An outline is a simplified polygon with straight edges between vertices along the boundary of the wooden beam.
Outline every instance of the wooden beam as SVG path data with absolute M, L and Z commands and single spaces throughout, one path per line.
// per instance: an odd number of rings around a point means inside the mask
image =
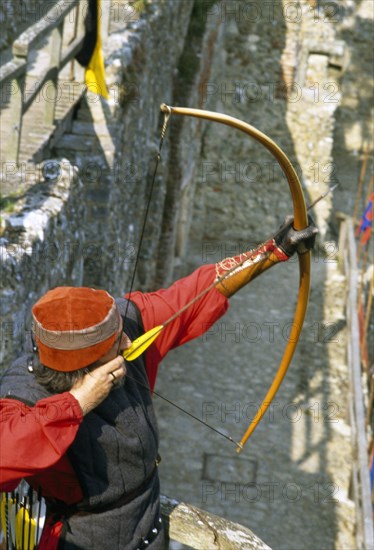
M 36 42 L 62 23 L 67 14 L 76 6 L 79 0 L 70 0 L 67 4 L 65 0 L 59 0 L 59 2 L 52 8 L 37 22 L 24 31 L 14 43 L 12 49 L 13 55 L 26 58 L 29 52 Z
M 26 72 L 27 64 L 24 59 L 17 58 L 13 58 L 12 60 L 0 67 L 0 85 L 2 86 L 9 80 L 16 79 L 21 75 Z

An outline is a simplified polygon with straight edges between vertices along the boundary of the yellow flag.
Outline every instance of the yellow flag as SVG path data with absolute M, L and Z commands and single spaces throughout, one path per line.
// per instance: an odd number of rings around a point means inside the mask
M 94 93 L 102 96 L 108 100 L 109 96 L 105 81 L 105 71 L 102 50 L 101 27 L 101 16 L 102 12 L 101 7 L 101 0 L 97 0 L 97 34 L 95 48 L 87 67 L 86 66 L 85 79 L 87 89 Z

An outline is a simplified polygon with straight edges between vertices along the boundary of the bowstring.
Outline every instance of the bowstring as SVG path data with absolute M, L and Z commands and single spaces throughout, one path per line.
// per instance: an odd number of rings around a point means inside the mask
M 171 114 L 171 108 L 164 112 L 164 120 L 161 132 L 157 155 L 148 198 L 144 215 L 134 267 L 130 284 L 130 289 L 127 296 L 127 303 L 124 318 L 126 319 L 135 280 L 136 273 L 145 232 L 147 220 L 149 212 L 158 168 L 161 157 L 161 152 L 167 127 Z M 132 380 L 146 389 L 152 394 L 163 400 L 188 416 L 192 418 L 226 439 L 232 443 L 237 447 L 242 446 L 231 437 L 225 434 L 198 417 L 194 415 L 166 397 L 154 390 L 151 391 L 149 385 L 144 384 L 138 380 L 126 374 L 126 378 Z
M 188 416 L 192 418 L 226 439 L 233 443 L 237 447 L 242 448 L 241 444 L 237 442 L 229 435 L 225 434 L 208 423 L 200 418 L 196 416 L 171 400 L 163 395 L 155 391 L 150 389 L 149 385 L 145 384 L 142 382 L 131 376 L 126 373 L 125 378 L 133 381 L 149 391 L 149 393 L 154 395 L 163 400 Z
M 128 293 L 127 302 L 125 313 L 124 317 L 126 318 L 128 312 L 129 304 L 133 290 L 135 279 L 143 241 L 149 212 L 154 188 L 159 163 L 161 159 L 161 152 L 167 127 L 171 114 L 171 110 L 169 107 L 169 110 L 164 112 L 164 119 L 162 128 L 160 138 L 154 171 L 153 174 L 150 189 L 144 214 L 143 220 L 135 262 L 131 280 L 130 285 L 130 289 Z
M 161 152 L 169 120 L 172 112 L 169 106 L 168 110 L 164 112 L 164 120 L 161 132 L 156 161 L 151 183 L 150 190 L 144 215 L 139 241 L 137 253 L 133 270 L 124 318 L 126 318 L 132 293 L 142 245 L 144 237 L 147 220 L 149 212 L 157 173 L 160 160 L 161 160 Z M 144 384 L 138 380 L 126 374 L 126 377 L 134 381 L 148 390 L 152 394 L 158 397 L 176 408 L 182 412 L 231 442 L 237 447 L 242 448 L 242 444 L 238 443 L 234 439 L 215 428 L 208 423 L 196 416 L 161 394 L 153 390 L 151 391 L 150 387 Z M 318 202 L 326 196 L 329 192 L 333 191 L 336 186 L 335 186 L 316 199 L 306 210 L 309 210 Z M 227 277 L 229 273 L 227 273 L 219 279 L 222 280 Z M 245 260 L 250 260 L 251 256 Z M 219 280 L 215 282 L 218 284 Z
M 167 127 L 171 114 L 171 110 L 169 107 L 169 110 L 164 112 L 164 120 L 159 143 L 155 166 L 151 183 L 150 190 L 144 215 L 139 241 L 138 248 L 131 280 L 130 286 L 124 318 L 126 319 L 134 283 L 142 245 L 144 237 L 147 220 L 149 212 L 158 168 L 161 157 L 161 152 Z M 151 391 L 149 385 L 144 384 L 138 380 L 126 374 L 126 378 L 132 380 L 146 389 L 152 394 L 163 400 L 188 416 L 192 418 L 228 440 L 236 446 L 240 448 L 240 444 L 231 437 L 225 434 L 198 417 L 194 415 L 166 397 L 154 390 Z

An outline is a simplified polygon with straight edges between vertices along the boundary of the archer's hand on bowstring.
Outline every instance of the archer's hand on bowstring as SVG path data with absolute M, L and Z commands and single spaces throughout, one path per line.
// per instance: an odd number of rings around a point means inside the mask
M 277 263 L 286 261 L 296 252 L 299 254 L 304 254 L 313 248 L 318 230 L 310 216 L 308 216 L 309 225 L 305 229 L 298 231 L 293 228 L 293 216 L 288 216 L 280 228 L 274 236 L 254 249 L 231 258 L 227 258 L 216 264 L 216 278 L 217 282 L 216 287 L 220 292 L 228 298 L 256 277 Z
M 91 411 L 103 401 L 116 386 L 120 384 L 121 380 L 126 376 L 126 368 L 123 356 L 117 356 L 112 360 L 89 371 L 78 381 L 71 388 L 70 393 L 77 399 L 84 415 Z

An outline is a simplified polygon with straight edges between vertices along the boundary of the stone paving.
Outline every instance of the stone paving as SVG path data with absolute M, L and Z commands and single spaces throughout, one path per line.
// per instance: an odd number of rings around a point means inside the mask
M 306 321 L 297 352 L 284 382 L 267 414 L 239 456 L 229 442 L 156 397 L 155 401 L 160 425 L 162 462 L 160 468 L 162 492 L 249 527 L 271 548 L 288 550 L 315 549 L 354 549 L 354 508 L 349 496 L 350 466 L 351 459 L 350 428 L 347 424 L 347 369 L 344 356 L 344 331 L 338 331 L 332 336 L 323 330 L 323 325 L 336 327 L 342 318 L 344 282 L 335 262 L 330 264 L 321 259 L 313 263 L 312 296 Z M 277 369 L 286 340 L 297 290 L 297 265 L 293 262 L 287 265 L 277 266 L 231 299 L 230 310 L 207 335 L 171 353 L 162 365 L 156 390 L 235 440 L 240 439 L 254 415 Z M 335 296 L 335 304 L 325 315 L 323 309 L 324 295 Z M 201 255 L 196 254 L 194 267 L 198 265 Z

